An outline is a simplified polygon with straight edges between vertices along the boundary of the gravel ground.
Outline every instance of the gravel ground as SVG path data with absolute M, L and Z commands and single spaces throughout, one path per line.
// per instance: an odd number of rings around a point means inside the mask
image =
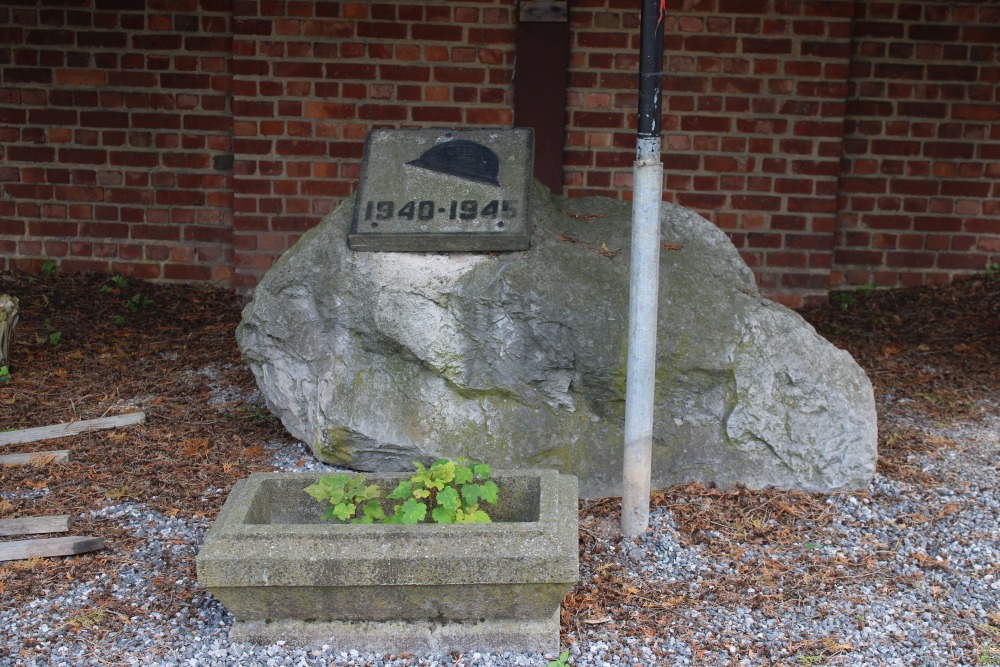
M 617 582 L 624 586 L 657 591 L 662 623 L 651 633 L 647 624 L 630 625 L 630 609 L 616 609 L 614 616 L 592 617 L 563 635 L 573 665 L 979 665 L 1000 664 L 1000 497 L 996 482 L 1000 448 L 1000 413 L 995 402 L 980 404 L 981 414 L 973 421 L 942 424 L 897 404 L 882 425 L 910 435 L 926 445 L 905 459 L 912 473 L 903 481 L 878 475 L 867 492 L 810 497 L 821 510 L 807 518 L 789 540 L 752 539 L 774 521 L 763 501 L 741 536 L 730 525 L 692 535 L 680 529 L 675 515 L 682 505 L 706 502 L 704 495 L 673 494 L 671 504 L 653 509 L 650 530 L 633 543 L 614 537 L 613 516 L 586 516 L 582 523 L 591 553 L 581 553 L 583 582 L 598 581 L 610 563 L 621 569 Z M 475 653 L 449 656 L 381 656 L 360 654 L 349 647 L 230 644 L 227 637 L 233 617 L 194 580 L 192 571 L 172 567 L 193 557 L 211 524 L 208 519 L 180 520 L 135 502 L 109 503 L 92 513 L 94 519 L 128 526 L 142 542 L 126 564 L 50 596 L 0 610 L 0 665 L 283 665 L 300 666 L 507 665 L 544 666 L 555 656 Z M 275 442 L 274 459 L 279 470 L 326 469 L 305 456 L 297 442 Z M 156 611 L 163 603 L 147 584 L 183 572 L 168 586 L 153 587 L 187 601 L 180 613 L 168 618 Z M 101 600 L 125 600 L 132 614 L 104 611 Z

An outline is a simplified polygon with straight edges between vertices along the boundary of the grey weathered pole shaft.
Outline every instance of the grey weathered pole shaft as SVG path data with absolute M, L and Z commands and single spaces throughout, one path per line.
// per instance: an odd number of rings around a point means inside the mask
M 645 531 L 648 525 L 651 478 L 653 414 L 655 382 L 656 332 L 659 279 L 660 209 L 662 190 L 662 165 L 660 161 L 660 131 L 662 108 L 663 17 L 659 0 L 643 0 L 641 23 L 640 78 L 637 153 L 634 169 L 630 289 L 623 469 L 622 535 L 633 538 Z

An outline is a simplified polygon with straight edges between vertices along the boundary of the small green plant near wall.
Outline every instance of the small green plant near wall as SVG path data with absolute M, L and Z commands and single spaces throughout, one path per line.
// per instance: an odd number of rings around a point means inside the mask
M 118 290 L 124 289 L 127 285 L 127 281 L 123 276 L 117 275 L 112 275 L 105 283 L 100 286 L 100 291 L 103 293 L 117 293 Z
M 0 383 L 6 384 L 11 382 L 11 375 L 9 369 L 7 365 L 2 365 L 4 366 L 0 366 Z
M 117 275 L 112 275 L 105 283 L 100 286 L 101 293 L 111 294 L 120 297 L 128 286 L 128 282 L 123 276 Z M 137 292 L 131 297 L 123 300 L 122 304 L 127 311 L 134 314 L 146 309 L 153 305 L 154 301 Z M 113 319 L 116 325 L 122 326 L 126 321 L 126 316 L 123 314 L 117 314 Z
M 56 262 L 51 260 L 47 260 L 41 264 L 40 269 L 41 272 L 46 279 L 50 279 L 58 270 L 58 266 Z
M 48 341 L 53 347 L 58 345 L 61 341 L 62 335 L 61 331 L 54 330 L 52 323 L 51 318 L 46 318 L 44 322 L 45 331 L 49 332 Z
M 841 310 L 847 310 L 859 301 L 859 295 L 865 299 L 870 297 L 876 289 L 876 285 L 872 284 L 858 286 L 854 291 L 845 291 L 835 292 L 830 295 L 830 299 L 839 306 Z
M 471 464 L 463 458 L 452 460 L 440 459 L 426 469 L 420 462 L 414 464 L 417 470 L 409 480 L 402 481 L 386 498 L 397 502 L 386 515 L 381 503 L 382 491 L 376 484 L 367 484 L 363 474 L 338 474 L 321 477 L 318 483 L 308 486 L 304 490 L 319 501 L 328 505 L 321 517 L 325 520 L 336 520 L 358 524 L 384 523 L 389 524 L 413 524 L 425 521 L 429 515 L 431 521 L 438 523 L 490 523 L 491 519 L 487 512 L 480 508 L 480 502 L 496 505 L 498 492 L 496 484 L 488 479 L 492 470 L 485 464 Z
M 154 304 L 152 300 L 138 293 L 136 293 L 129 299 L 124 302 L 126 309 L 133 313 L 137 313 L 141 309 L 145 309 Z

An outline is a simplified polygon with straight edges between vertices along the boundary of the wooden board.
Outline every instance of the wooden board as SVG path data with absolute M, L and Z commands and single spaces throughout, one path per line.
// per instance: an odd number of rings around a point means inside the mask
M 145 412 L 137 412 L 129 414 L 67 423 L 0 433 L 0 446 L 38 441 L 68 436 L 86 432 L 140 424 L 145 423 Z
M 36 557 L 50 557 L 72 555 L 98 550 L 104 547 L 103 539 L 99 537 L 59 537 L 5 542 L 0 542 L 0 561 L 21 560 Z
M 50 451 L 33 452 L 5 455 L 0 455 L 0 467 L 5 465 L 12 466 L 34 464 L 65 463 L 69 461 L 70 457 L 70 450 L 54 450 Z
M 45 516 L 30 517 L 7 519 L 0 519 L 0 537 L 34 534 L 65 532 L 69 530 L 72 518 L 68 515 L 51 515 Z

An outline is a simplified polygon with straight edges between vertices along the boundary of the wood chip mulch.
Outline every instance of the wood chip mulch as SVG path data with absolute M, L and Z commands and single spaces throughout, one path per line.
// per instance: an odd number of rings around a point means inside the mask
M 130 498 L 165 514 L 188 518 L 214 517 L 234 483 L 252 472 L 271 469 L 267 443 L 288 438 L 281 425 L 261 407 L 253 377 L 240 360 L 234 337 L 243 302 L 226 290 L 180 285 L 165 285 L 92 274 L 31 275 L 0 272 L 0 292 L 18 296 L 22 310 L 11 350 L 10 381 L 0 384 L 0 430 L 13 430 L 144 410 L 147 424 L 3 448 L 3 454 L 67 448 L 73 450 L 71 463 L 0 468 L 0 518 L 62 513 L 74 516 L 73 535 L 100 535 L 108 546 L 103 551 L 72 557 L 0 564 L 0 606 L 57 593 L 64 587 L 127 561 L 136 538 L 128 530 L 86 518 L 92 510 Z M 852 354 L 872 378 L 882 421 L 898 410 L 918 408 L 944 419 L 975 418 L 977 399 L 1000 391 L 1000 277 L 981 276 L 948 285 L 832 296 L 829 305 L 801 312 L 823 335 Z M 593 627 L 626 623 L 647 633 L 656 633 L 679 621 L 678 609 L 697 603 L 687 591 L 648 587 L 614 555 L 627 546 L 616 536 L 620 499 L 580 501 L 582 582 L 568 595 L 563 612 L 564 643 Z M 669 507 L 683 539 L 731 554 L 765 541 L 773 547 L 800 545 L 825 524 L 827 505 L 819 498 L 796 492 L 709 489 L 693 483 L 656 492 L 653 505 Z M 716 601 L 769 606 L 828 588 L 844 577 L 861 576 L 854 570 L 825 563 L 791 576 L 786 565 L 775 561 L 747 563 L 747 567 L 703 588 L 699 595 Z M 936 444 L 894 425 L 880 427 L 879 473 L 920 483 L 922 472 L 907 466 L 908 455 Z M 172 563 L 183 576 L 194 577 L 193 561 Z M 751 578 L 755 593 L 746 597 Z
M 265 443 L 286 436 L 279 422 L 249 398 L 256 391 L 253 377 L 241 361 L 233 338 L 242 305 L 237 297 L 224 290 L 112 280 L 111 276 L 86 274 L 35 276 L 18 273 L 0 273 L 0 293 L 12 294 L 20 299 L 20 318 L 11 344 L 10 382 L 0 385 L 0 430 L 21 429 L 142 411 L 148 416 L 144 425 L 3 447 L 3 454 L 71 449 L 71 461 L 63 465 L 0 466 L 0 491 L 33 490 L 41 493 L 0 500 L 0 518 L 70 514 L 73 518 L 72 535 L 101 535 L 109 548 L 77 557 L 0 564 L 0 604 L 57 591 L 62 583 L 93 576 L 95 572 L 128 559 L 135 536 L 109 521 L 96 522 L 87 518 L 89 512 L 116 501 L 137 500 L 160 512 L 181 517 L 215 516 L 235 481 L 253 472 L 271 469 Z M 182 566 L 193 575 L 193 562 Z

